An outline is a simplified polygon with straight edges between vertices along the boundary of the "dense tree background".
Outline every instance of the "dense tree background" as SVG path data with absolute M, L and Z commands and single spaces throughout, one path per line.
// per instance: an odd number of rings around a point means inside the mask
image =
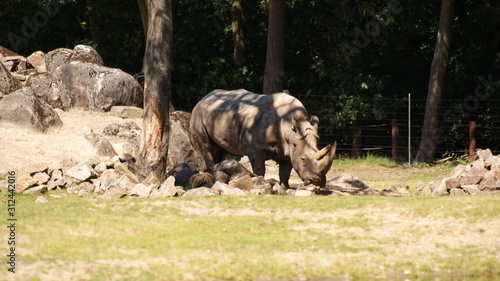
M 321 117 L 322 138 L 326 141 L 339 140 L 339 150 L 350 150 L 358 131 L 362 131 L 361 145 L 384 146 L 389 139 L 377 137 L 388 132 L 368 130 L 391 119 L 406 120 L 407 98 L 409 92 L 414 100 L 412 133 L 417 139 L 421 132 L 431 64 L 435 47 L 441 1 L 381 0 L 332 1 L 290 0 L 286 2 L 285 67 L 284 88 L 303 101 L 310 112 Z M 230 0 L 193 1 L 183 0 L 172 0 L 173 10 L 172 99 L 175 108 L 189 111 L 202 96 L 216 88 L 243 88 L 257 92 L 262 92 L 267 38 L 267 1 L 240 1 L 244 17 L 242 28 L 245 42 L 245 62 L 239 66 L 235 63 Z M 441 106 L 439 153 L 463 150 L 467 144 L 467 125 L 470 120 L 478 121 L 478 146 L 500 150 L 500 29 L 500 0 L 466 0 L 457 2 L 452 26 L 451 47 Z M 43 24 L 41 17 L 34 35 L 18 46 L 17 52 L 26 56 L 37 50 L 48 51 L 60 47 L 72 48 L 77 44 L 87 44 L 97 48 L 107 66 L 118 67 L 132 74 L 141 73 L 145 45 L 144 32 L 136 0 L 2 0 L 0 12 L 0 45 L 13 49 L 9 34 L 22 36 L 23 26 L 48 5 L 57 3 L 59 11 Z M 407 128 L 402 120 L 400 127 L 403 145 Z M 418 144 L 412 141 L 415 151 Z

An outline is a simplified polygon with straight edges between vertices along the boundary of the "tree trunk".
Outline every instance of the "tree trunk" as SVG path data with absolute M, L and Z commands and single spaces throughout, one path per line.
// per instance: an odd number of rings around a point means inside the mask
M 268 34 L 267 45 L 266 59 L 264 76 L 263 93 L 266 94 L 270 94 L 283 91 L 284 71 L 284 61 L 285 17 L 285 0 L 269 0 Z
M 419 162 L 429 162 L 433 160 L 437 146 L 437 137 L 440 107 L 443 86 L 448 60 L 448 52 L 450 43 L 451 29 L 453 18 L 454 0 L 442 0 L 439 26 L 435 51 L 431 67 L 428 89 L 428 93 L 422 135 L 416 159 Z
M 232 29 L 234 40 L 234 49 L 233 56 L 235 64 L 239 67 L 243 66 L 246 60 L 245 53 L 245 39 L 243 29 L 243 25 L 244 19 L 243 10 L 241 4 L 241 0 L 231 0 L 231 11 L 232 25 Z
M 135 172 L 141 177 L 144 177 L 153 171 L 161 181 L 166 178 L 166 172 L 167 156 L 169 136 L 169 106 L 171 86 L 170 77 L 170 58 L 172 42 L 172 19 L 171 0 L 146 0 L 148 15 L 148 28 L 143 66 L 145 80 L 144 85 L 144 109 L 143 128 L 140 153 L 137 160 Z

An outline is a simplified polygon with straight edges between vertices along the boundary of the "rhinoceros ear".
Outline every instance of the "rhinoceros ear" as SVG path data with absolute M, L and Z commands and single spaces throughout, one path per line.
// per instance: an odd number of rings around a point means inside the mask
M 311 125 L 316 129 L 317 132 L 319 125 L 319 118 L 317 117 L 318 116 L 312 115 L 310 119 L 310 121 Z

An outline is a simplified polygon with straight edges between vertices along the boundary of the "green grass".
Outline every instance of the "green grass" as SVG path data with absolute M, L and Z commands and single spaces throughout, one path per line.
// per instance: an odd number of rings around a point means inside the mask
M 283 196 L 231 197 L 219 196 L 195 198 L 97 200 L 91 197 L 79 198 L 60 190 L 46 195 L 50 203 L 35 205 L 33 197 L 18 194 L 16 203 L 17 225 L 17 273 L 13 275 L 4 270 L 0 272 L 0 280 L 336 280 L 340 279 L 449 280 L 500 280 L 500 196 L 420 197 L 393 198 L 368 196 L 336 197 L 303 197 Z M 410 185 L 417 181 L 438 181 L 452 169 L 453 165 L 415 168 L 410 169 L 385 158 L 371 156 L 364 159 L 336 159 L 332 173 L 351 173 L 376 188 L 386 188 L 401 181 L 407 181 Z M 1 212 L 0 219 L 6 222 L 6 212 Z M 51 198 L 55 193 L 63 198 Z M 6 242 L 0 249 L 6 249 Z
M 468 240 L 462 246 L 460 235 L 470 233 L 500 242 L 500 237 L 488 237 L 499 230 L 487 228 L 489 222 L 500 223 L 500 198 L 496 196 L 423 198 L 347 197 L 315 197 L 303 198 L 287 196 L 182 198 L 166 199 L 127 199 L 108 201 L 71 197 L 51 200 L 46 204 L 33 204 L 34 197 L 18 195 L 18 272 L 13 280 L 57 280 L 60 273 L 68 280 L 286 280 L 323 278 L 329 280 L 347 275 L 353 278 L 380 278 L 395 277 L 413 277 L 437 276 L 444 281 L 450 272 L 473 278 L 499 278 L 499 242 L 496 249 Z M 454 233 L 446 223 L 450 220 L 460 222 L 461 232 Z M 428 243 L 429 251 L 412 251 L 413 246 Z M 7 276 L 5 269 L 0 275 L 0 280 Z M 433 231 L 437 237 L 425 238 Z
M 390 189 L 391 186 L 401 183 L 405 183 L 410 187 L 410 191 L 415 192 L 417 185 L 426 184 L 433 182 L 438 183 L 444 177 L 449 174 L 458 163 L 456 162 L 440 165 L 413 165 L 410 169 L 407 163 L 399 163 L 394 161 L 389 158 L 375 155 L 369 155 L 355 159 L 347 158 L 335 159 L 333 163 L 329 178 L 342 174 L 350 174 L 355 176 L 366 183 L 373 188 L 384 189 Z

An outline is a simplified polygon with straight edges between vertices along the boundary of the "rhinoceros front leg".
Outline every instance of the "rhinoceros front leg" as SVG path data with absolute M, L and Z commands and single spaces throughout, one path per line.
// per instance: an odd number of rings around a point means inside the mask
M 292 163 L 289 161 L 281 161 L 277 164 L 279 164 L 279 170 L 280 184 L 284 184 L 286 188 L 290 188 L 289 184 L 289 180 L 292 168 Z
M 257 153 L 249 155 L 248 156 L 252 167 L 253 173 L 259 176 L 264 176 L 265 172 L 265 154 L 261 153 Z

